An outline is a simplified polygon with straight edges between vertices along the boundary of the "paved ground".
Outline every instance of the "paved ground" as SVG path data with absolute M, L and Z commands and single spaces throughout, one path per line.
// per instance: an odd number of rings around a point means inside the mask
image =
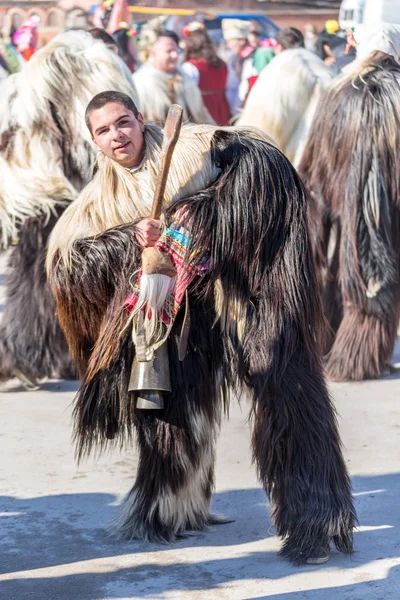
M 400 377 L 392 376 L 381 381 L 358 384 L 335 384 L 331 389 L 339 414 L 346 458 L 352 477 L 360 525 L 355 537 L 355 554 L 352 560 L 335 553 L 327 566 L 294 568 L 276 556 L 280 546 L 268 517 L 268 505 L 256 479 L 249 455 L 249 430 L 246 421 L 248 407 L 245 400 L 232 406 L 230 422 L 224 424 L 219 443 L 214 510 L 235 519 L 234 523 L 218 527 L 170 546 L 119 542 L 108 535 L 107 526 L 114 514 L 117 498 L 129 489 L 135 473 L 135 451 L 116 452 L 76 467 L 70 442 L 71 420 L 71 402 L 77 387 L 76 382 L 48 382 L 39 392 L 26 392 L 14 381 L 0 396 L 0 599 L 6 600 L 117 600 L 137 598 L 191 600 L 228 599 L 287 600 L 398 600 L 400 596 Z M 400 349 L 398 345 L 395 360 L 400 361 Z

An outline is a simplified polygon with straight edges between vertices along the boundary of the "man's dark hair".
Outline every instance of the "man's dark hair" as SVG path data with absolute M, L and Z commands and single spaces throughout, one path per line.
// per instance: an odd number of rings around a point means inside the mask
M 303 34 L 299 29 L 291 27 L 286 27 L 279 30 L 276 35 L 276 42 L 281 45 L 284 50 L 292 48 L 304 48 L 304 38 Z
M 133 113 L 136 118 L 137 118 L 139 112 L 131 97 L 124 93 L 116 91 L 106 91 L 98 94 L 89 102 L 85 112 L 85 122 L 91 134 L 92 134 L 90 119 L 90 114 L 94 111 L 104 107 L 107 103 L 118 103 L 122 105 L 127 109 Z
M 118 45 L 110 34 L 109 34 L 103 29 L 98 27 L 94 27 L 88 31 L 94 39 L 97 39 L 103 41 L 103 42 L 107 47 L 112 48 Z
M 158 34 L 157 39 L 165 37 L 167 37 L 171 39 L 179 46 L 180 39 L 178 35 L 173 31 L 169 30 L 163 30 Z

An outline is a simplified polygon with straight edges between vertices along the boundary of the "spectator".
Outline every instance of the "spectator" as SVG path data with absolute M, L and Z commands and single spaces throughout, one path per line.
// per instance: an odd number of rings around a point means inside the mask
M 17 53 L 14 49 L 10 44 L 6 44 L 4 40 L 0 36 L 0 63 L 4 70 L 7 71 L 7 74 L 12 74 L 20 71 L 21 66 L 22 58 L 20 60 Z
M 276 41 L 275 54 L 277 55 L 284 51 L 288 49 L 299 48 L 305 48 L 305 42 L 304 37 L 302 33 L 299 29 L 291 27 L 286 27 L 279 30 L 276 35 Z
M 315 53 L 317 52 L 317 48 L 318 38 L 317 29 L 315 25 L 311 23 L 306 23 L 304 27 L 305 34 L 304 35 L 304 43 L 306 49 Z
M 197 85 L 183 71 L 178 68 L 178 47 L 175 41 L 170 36 L 161 34 L 151 48 L 149 61 L 133 74 L 133 78 L 139 97 L 139 102 L 145 121 L 152 121 L 160 125 L 164 124 L 170 106 L 175 103 L 180 104 L 184 111 L 184 120 L 196 123 L 215 123 L 204 104 L 201 93 Z
M 189 32 L 186 37 L 185 52 L 185 61 L 182 67 L 183 71 L 192 78 L 194 82 L 198 85 L 202 95 L 204 103 L 217 125 L 227 125 L 231 117 L 230 108 L 225 93 L 228 76 L 228 70 L 226 65 L 218 56 L 215 48 L 207 32 L 204 29 L 200 28 Z
M 257 48 L 249 44 L 248 39 L 249 35 L 252 30 L 250 22 L 238 19 L 222 19 L 222 29 L 226 47 L 230 52 L 228 67 L 230 66 L 233 73 L 229 73 L 227 96 L 229 92 L 228 100 L 234 113 L 242 105 L 248 93 L 249 87 L 249 78 L 257 73 L 254 68 L 253 61 Z
M 271 61 L 275 55 L 275 51 L 268 47 L 261 47 L 256 50 L 254 55 L 253 62 L 254 73 L 248 79 L 248 90 L 246 96 L 246 100 L 249 93 L 259 76 L 262 71 Z
M 133 34 L 130 29 L 126 26 L 127 27 L 122 27 L 114 32 L 112 35 L 112 37 L 116 43 L 119 49 L 119 54 L 132 73 L 135 71 L 136 62 L 135 51 L 133 43 Z
M 36 51 L 38 39 L 37 32 L 37 28 L 40 20 L 38 16 L 34 15 L 27 20 L 26 20 L 18 30 L 12 35 L 12 40 L 16 47 L 18 53 L 22 56 L 25 61 L 28 61 Z
M 325 30 L 318 36 L 317 49 L 317 53 L 327 66 L 329 66 L 335 74 L 339 74 L 345 66 L 354 60 L 355 56 L 355 52 L 354 48 L 349 48 L 345 37 L 338 35 L 339 29 L 337 21 L 333 20 L 328 20 L 325 25 Z
M 110 34 L 106 32 L 103 28 L 99 27 L 95 27 L 91 29 L 90 28 L 89 32 L 94 39 L 100 40 L 111 50 L 117 54 L 119 54 L 119 46 Z

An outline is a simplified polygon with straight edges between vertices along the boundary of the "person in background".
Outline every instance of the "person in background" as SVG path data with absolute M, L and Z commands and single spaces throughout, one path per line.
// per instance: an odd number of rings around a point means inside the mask
M 34 15 L 27 20 L 26 20 L 18 30 L 12 35 L 12 40 L 16 47 L 17 52 L 21 55 L 24 60 L 28 61 L 36 51 L 38 39 L 37 33 L 37 29 L 40 19 L 38 16 Z
M 318 36 L 316 47 L 316 52 L 325 63 L 329 66 L 335 63 L 332 53 L 332 49 L 338 45 L 337 41 L 340 37 L 336 34 L 339 32 L 339 26 L 337 21 L 333 20 L 328 20 L 325 24 L 325 28 Z
M 145 120 L 154 122 L 163 126 L 170 106 L 175 103 L 181 105 L 183 109 L 183 117 L 185 121 L 190 121 L 194 123 L 215 123 L 204 104 L 200 90 L 190 77 L 178 67 L 179 56 L 177 44 L 171 36 L 162 33 L 157 39 L 151 49 L 148 62 L 134 73 L 133 80 L 139 96 L 139 101 Z
M 126 23 L 120 23 L 120 28 L 113 32 L 112 37 L 116 43 L 119 49 L 119 54 L 132 73 L 135 71 L 136 63 L 136 56 L 133 41 L 135 34 L 135 32 L 130 29 Z
M 261 72 L 271 61 L 275 55 L 279 55 L 285 50 L 297 48 L 304 48 L 305 42 L 303 34 L 299 29 L 290 27 L 280 29 L 277 33 L 274 49 L 267 47 L 263 47 L 257 48 L 253 56 L 252 67 L 252 72 L 248 71 L 250 75 L 246 81 L 242 81 L 239 92 L 239 96 L 245 102 L 251 89 L 257 80 Z
M 355 56 L 355 50 L 351 49 L 349 50 L 346 38 L 341 33 L 337 21 L 333 20 L 328 20 L 325 25 L 325 30 L 319 35 L 317 45 L 317 53 L 320 57 L 332 70 L 335 74 L 339 74 L 345 66 L 354 60 Z
M 262 71 L 271 61 L 274 57 L 275 53 L 273 49 L 269 47 L 261 47 L 256 50 L 254 55 L 253 62 L 253 73 L 247 80 L 248 84 L 248 88 L 245 97 L 246 100 L 249 93 L 259 76 Z M 244 90 L 244 83 L 243 88 Z
M 237 124 L 257 127 L 272 137 L 280 149 L 289 159 L 295 167 L 299 164 L 313 119 L 318 101 L 332 81 L 333 74 L 330 68 L 315 54 L 305 49 L 303 34 L 296 28 L 283 28 L 276 33 L 276 57 L 264 68 L 250 92 Z
M 318 36 L 317 29 L 315 25 L 311 23 L 306 23 L 304 26 L 304 40 L 305 48 L 308 50 L 316 53 L 317 51 Z
M 249 33 L 247 39 L 248 45 L 252 48 L 256 49 L 260 47 L 261 41 L 261 34 L 260 27 L 259 23 L 255 20 L 251 20 L 253 21 L 250 21 Z
M 7 74 L 11 74 L 19 72 L 21 68 L 21 64 L 18 56 L 16 52 L 10 44 L 7 44 L 0 36 L 0 63 L 5 71 L 7 71 Z
M 94 39 L 98 39 L 102 41 L 108 48 L 117 54 L 119 54 L 119 49 L 118 45 L 111 35 L 105 31 L 105 29 L 98 27 L 94 27 L 88 31 Z
M 231 116 L 230 107 L 226 97 L 225 92 L 228 76 L 228 70 L 226 65 L 222 59 L 218 57 L 215 47 L 204 28 L 200 28 L 187 32 L 185 47 L 185 61 L 182 66 L 183 71 L 190 76 L 199 88 L 201 92 L 204 104 L 217 125 L 227 125 Z
M 242 105 L 247 93 L 248 87 L 247 81 L 249 76 L 253 75 L 252 68 L 253 55 L 256 49 L 250 46 L 248 42 L 248 38 L 250 31 L 250 22 L 239 19 L 222 19 L 222 31 L 227 53 L 228 76 L 227 91 L 227 98 L 230 105 L 232 114 L 236 114 Z M 243 86 L 241 87 L 242 82 L 246 88 L 243 92 Z
M 281 54 L 285 50 L 297 48 L 305 48 L 305 42 L 304 37 L 302 33 L 299 29 L 292 27 L 286 27 L 279 30 L 276 35 L 276 40 L 275 55 Z

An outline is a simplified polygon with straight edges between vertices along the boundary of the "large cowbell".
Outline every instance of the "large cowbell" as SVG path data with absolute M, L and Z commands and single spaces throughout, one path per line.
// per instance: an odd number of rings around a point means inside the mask
M 138 409 L 160 409 L 164 408 L 163 392 L 171 392 L 169 362 L 167 342 L 164 342 L 154 353 L 152 360 L 146 361 L 138 361 L 136 355 L 133 362 L 128 390 L 134 392 L 139 392 L 136 407 Z

